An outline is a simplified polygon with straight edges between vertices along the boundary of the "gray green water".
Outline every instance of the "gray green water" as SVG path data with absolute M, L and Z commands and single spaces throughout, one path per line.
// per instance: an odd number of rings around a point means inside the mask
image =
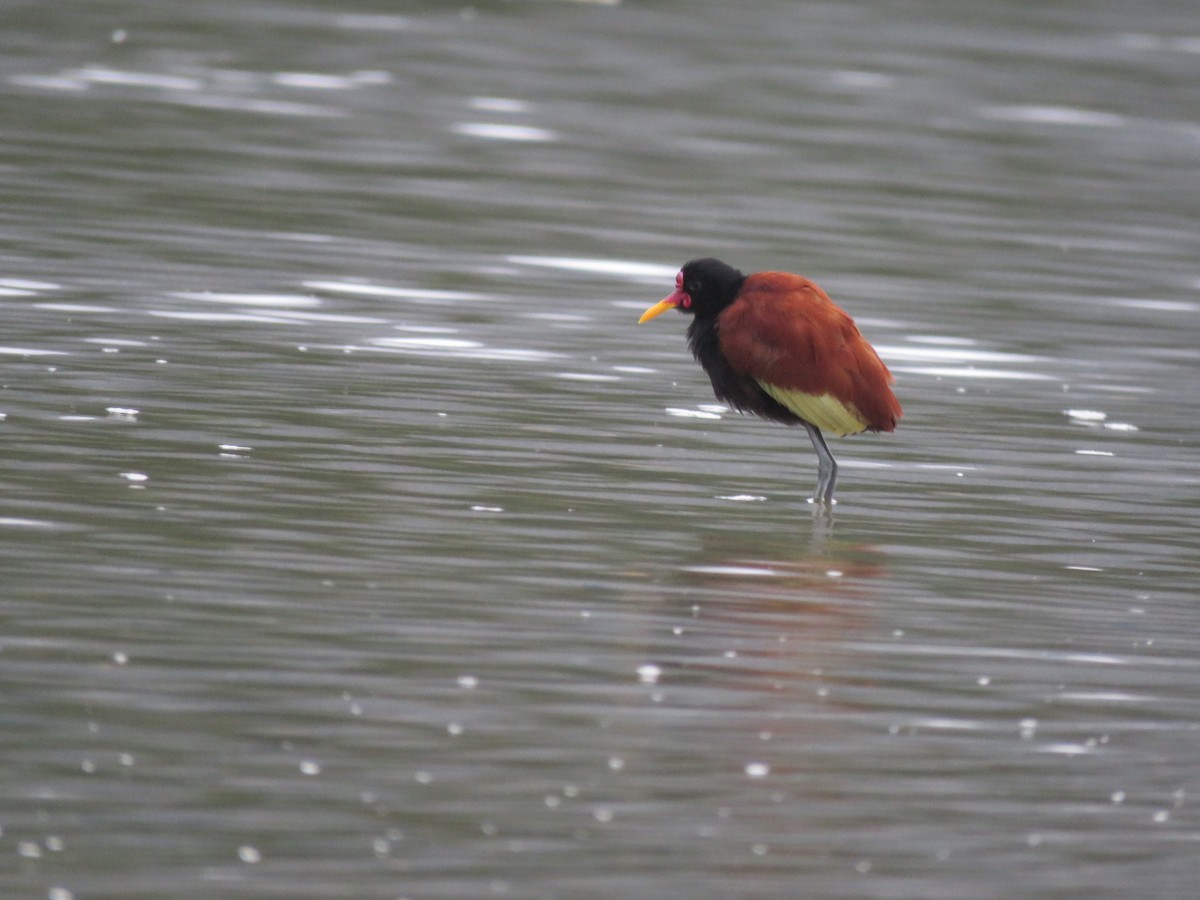
M 790 898 L 1193 897 L 1200 870 L 1200 589 L 1196 379 L 1200 304 L 1200 30 L 1192 2 L 1106 3 L 581 3 L 383 4 L 353 13 L 336 2 L 115 2 L 14 5 L 0 30 L 0 372 L 0 741 L 0 890 L 11 898 Z M 722 411 L 687 352 L 678 315 L 636 327 L 638 312 L 667 293 L 680 262 L 710 253 L 741 267 L 801 270 L 848 308 L 895 372 L 907 416 L 896 434 L 839 440 L 840 501 L 832 528 L 815 524 L 805 501 L 816 473 L 805 435 Z

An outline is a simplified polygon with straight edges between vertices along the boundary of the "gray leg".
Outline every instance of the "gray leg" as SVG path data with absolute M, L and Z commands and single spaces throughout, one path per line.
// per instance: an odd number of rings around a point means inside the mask
M 807 430 L 818 458 L 818 481 L 813 500 L 816 504 L 828 507 L 833 505 L 833 494 L 836 481 L 838 468 L 833 456 L 829 450 L 819 429 L 808 422 L 803 422 Z

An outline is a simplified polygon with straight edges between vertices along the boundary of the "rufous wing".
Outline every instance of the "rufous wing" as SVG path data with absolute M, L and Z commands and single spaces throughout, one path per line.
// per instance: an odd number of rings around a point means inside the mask
M 734 371 L 754 378 L 772 398 L 801 418 L 832 434 L 843 435 L 867 430 L 892 431 L 902 411 L 891 390 L 892 376 L 868 342 L 862 337 L 850 316 L 836 306 L 818 286 L 802 277 L 782 272 L 765 272 L 748 277 L 737 299 L 717 317 L 719 347 Z

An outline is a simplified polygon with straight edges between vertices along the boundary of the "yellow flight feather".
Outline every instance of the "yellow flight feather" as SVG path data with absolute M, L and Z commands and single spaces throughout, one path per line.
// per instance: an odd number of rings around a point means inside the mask
M 840 436 L 859 433 L 866 429 L 868 423 L 854 408 L 843 403 L 830 394 L 815 395 L 795 390 L 788 390 L 760 381 L 760 386 L 774 399 L 789 410 L 810 423 L 818 427 L 821 431 Z

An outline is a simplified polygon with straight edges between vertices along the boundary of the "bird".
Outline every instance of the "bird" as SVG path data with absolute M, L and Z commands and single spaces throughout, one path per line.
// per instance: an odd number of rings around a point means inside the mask
M 675 291 L 643 312 L 639 325 L 673 308 L 694 317 L 686 332 L 691 352 L 710 378 L 716 398 L 737 410 L 790 426 L 801 425 L 806 429 L 818 459 L 818 481 L 812 502 L 822 509 L 832 510 L 838 466 L 824 439 L 823 432 L 841 436 L 867 431 L 893 432 L 903 411 L 891 388 L 895 378 L 849 316 L 812 280 L 785 271 L 766 271 L 748 275 L 713 257 L 687 261 L 675 277 Z

